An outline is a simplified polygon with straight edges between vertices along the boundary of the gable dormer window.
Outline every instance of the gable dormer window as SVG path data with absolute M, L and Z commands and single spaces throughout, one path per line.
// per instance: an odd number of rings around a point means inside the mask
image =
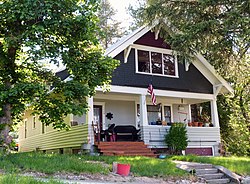
M 159 49 L 159 51 L 156 49 L 150 49 L 150 48 L 146 50 L 143 46 L 141 50 L 141 48 L 136 49 L 136 72 L 139 73 L 145 74 L 158 75 L 172 77 L 178 77 L 177 62 L 176 56 L 172 54 L 172 50 L 167 50 Z

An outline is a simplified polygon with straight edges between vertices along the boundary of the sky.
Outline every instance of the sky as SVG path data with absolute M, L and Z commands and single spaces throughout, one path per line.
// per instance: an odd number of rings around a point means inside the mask
M 138 4 L 138 0 L 109 0 L 109 1 L 111 5 L 117 12 L 116 16 L 115 17 L 117 20 L 121 22 L 122 26 L 123 27 L 124 27 L 128 28 L 130 23 L 132 20 L 132 19 L 128 12 L 128 8 L 130 4 L 134 7 L 136 7 Z
M 128 29 L 131 21 L 132 21 L 132 17 L 130 16 L 128 12 L 128 8 L 130 4 L 134 7 L 137 7 L 138 5 L 138 0 L 109 0 L 109 1 L 111 5 L 117 12 L 115 18 L 116 19 L 121 22 L 121 26 Z M 50 67 L 56 70 L 58 70 L 58 67 L 53 65 L 53 68 L 51 65 Z M 59 66 L 59 68 L 63 68 L 65 67 Z

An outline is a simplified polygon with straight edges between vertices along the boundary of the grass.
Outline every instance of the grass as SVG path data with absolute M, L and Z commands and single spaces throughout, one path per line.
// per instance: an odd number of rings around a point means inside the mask
M 177 168 L 176 167 L 172 160 L 178 160 L 198 162 L 205 163 L 211 163 L 215 165 L 221 165 L 241 175 L 250 175 L 250 158 L 236 157 L 209 157 L 187 156 L 174 156 L 163 159 L 152 158 L 144 157 L 126 157 L 104 156 L 93 156 L 65 155 L 53 154 L 31 153 L 19 153 L 15 154 L 11 154 L 7 156 L 0 156 L 0 169 L 4 170 L 6 173 L 10 173 L 14 174 L 28 172 L 30 171 L 35 172 L 40 172 L 48 174 L 53 174 L 59 172 L 72 173 L 76 174 L 83 173 L 88 173 L 92 174 L 96 173 L 101 174 L 107 174 L 111 171 L 113 162 L 124 163 L 131 165 L 131 172 L 136 176 L 161 177 L 188 177 L 188 173 Z M 2 180 L 7 178 L 2 178 Z M 23 178 L 17 177 L 21 179 Z
M 156 176 L 163 177 L 170 176 L 174 176 L 178 177 L 183 176 L 188 176 L 185 172 L 176 168 L 174 163 L 167 159 L 163 160 L 158 159 L 154 158 L 140 157 L 123 157 L 101 156 L 89 156 L 67 155 L 50 154 L 30 153 L 18 153 L 5 156 L 0 156 L 0 168 L 7 172 L 13 173 L 33 171 L 46 173 L 51 174 L 58 172 L 79 173 L 96 173 L 107 174 L 111 171 L 113 162 L 124 163 L 131 164 L 131 172 L 136 176 L 147 176 L 151 177 Z M 108 164 L 108 167 L 102 164 L 102 162 Z M 92 162 L 90 161 L 100 161 L 98 162 Z
M 0 174 L 0 184 L 63 184 L 63 183 L 58 181 L 52 180 L 45 181 L 34 179 L 33 177 L 21 176 L 16 175 L 12 174 L 6 174 L 8 175 L 3 175 L 1 176 Z
M 52 174 L 56 172 L 60 172 L 65 171 L 63 172 L 79 173 L 83 172 L 88 173 L 98 173 L 107 174 L 109 171 L 109 169 L 100 164 L 95 164 L 86 162 L 86 160 L 81 158 L 74 155 L 64 155 L 50 154 L 28 153 L 19 153 L 15 154 L 11 154 L 7 156 L 1 156 L 0 159 L 0 168 L 8 172 L 12 173 L 16 173 L 22 171 L 35 171 L 42 172 L 48 174 Z
M 210 163 L 214 165 L 219 165 L 223 166 L 228 169 L 236 173 L 244 176 L 249 175 L 250 175 L 250 157 L 232 157 L 203 157 L 191 155 L 186 155 L 188 156 L 173 156 L 172 159 L 177 160 L 194 162 L 205 163 Z
M 172 160 L 164 159 L 166 160 L 161 160 L 156 158 L 140 157 L 141 156 L 133 157 L 119 157 L 102 156 L 98 157 L 85 157 L 85 159 L 89 159 L 98 161 L 102 161 L 106 163 L 111 164 L 114 162 L 130 164 L 131 166 L 131 172 L 136 176 L 143 176 L 154 177 L 152 176 L 163 177 L 172 176 L 176 177 L 187 176 L 187 173 L 177 168 L 176 168 L 175 164 L 170 161 Z

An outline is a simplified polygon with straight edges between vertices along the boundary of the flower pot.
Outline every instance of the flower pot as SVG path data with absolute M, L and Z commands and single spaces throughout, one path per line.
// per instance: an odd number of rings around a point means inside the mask
M 198 127 L 198 122 L 193 122 L 193 126 Z
M 130 165 L 128 164 L 119 164 L 118 162 L 117 167 L 117 174 L 124 176 L 128 176 L 130 172 Z
M 192 122 L 190 122 L 189 121 L 188 126 L 192 126 Z
M 202 127 L 203 125 L 202 121 L 201 123 L 200 121 L 198 124 L 199 127 Z

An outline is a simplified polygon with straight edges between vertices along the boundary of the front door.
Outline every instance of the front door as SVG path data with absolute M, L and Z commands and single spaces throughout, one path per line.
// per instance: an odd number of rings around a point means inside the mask
M 102 106 L 100 105 L 94 105 L 94 124 L 97 124 L 99 128 L 99 130 L 102 130 L 103 126 L 101 125 L 103 124 L 102 119 L 103 118 L 102 115 Z

